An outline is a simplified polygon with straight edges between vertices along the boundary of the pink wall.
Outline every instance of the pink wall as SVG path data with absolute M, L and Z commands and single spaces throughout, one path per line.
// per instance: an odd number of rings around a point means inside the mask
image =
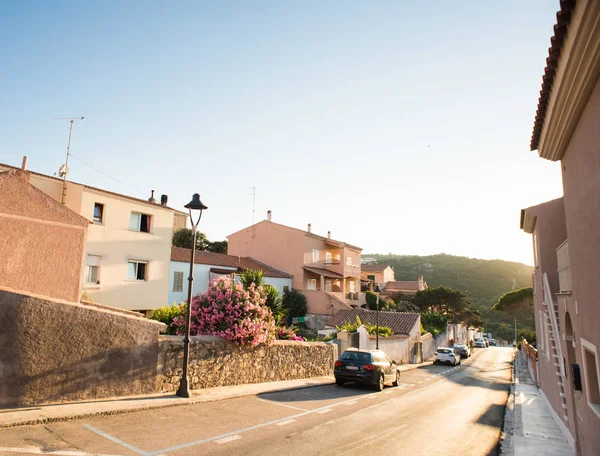
M 85 219 L 29 184 L 26 174 L 19 171 L 0 173 L 0 255 L 0 285 L 18 291 L 24 291 L 75 302 L 80 300 L 84 246 L 89 222 Z
M 595 87 L 585 108 L 561 162 L 562 170 L 566 224 L 569 242 L 572 283 L 573 289 L 569 312 L 577 339 L 575 353 L 583 374 L 581 338 L 593 344 L 600 350 L 600 295 L 599 291 L 600 275 L 600 127 L 600 82 L 596 82 Z M 584 390 L 579 400 L 578 411 L 581 415 L 580 430 L 585 435 L 584 454 L 600 454 L 600 417 L 588 406 L 584 382 Z

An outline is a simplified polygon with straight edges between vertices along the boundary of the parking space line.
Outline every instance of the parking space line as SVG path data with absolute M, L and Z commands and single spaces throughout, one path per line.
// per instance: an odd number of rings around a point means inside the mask
M 258 400 L 263 402 L 270 403 L 275 405 L 279 405 L 281 406 L 306 412 L 309 410 L 294 406 L 292 406 L 287 404 L 279 403 L 281 402 L 272 401 L 260 398 L 255 398 Z
M 110 435 L 88 424 L 84 424 L 83 427 L 109 440 L 133 451 L 138 454 L 145 456 L 149 456 L 151 454 L 144 451 L 117 438 Z M 161 451 L 156 454 L 162 453 Z
M 278 426 L 282 426 L 290 424 L 296 422 L 296 420 L 292 419 L 288 419 L 290 420 L 283 421 L 275 424 Z
M 12 448 L 14 447 L 0 447 L 0 453 L 19 454 L 35 454 L 48 455 L 71 456 L 117 456 L 119 455 L 97 454 L 98 453 L 93 454 L 84 452 L 76 451 L 57 451 L 45 452 L 40 449 Z
M 232 441 L 236 440 L 241 439 L 241 436 L 237 434 L 235 435 L 218 440 L 213 441 L 218 444 L 223 444 Z
M 332 409 L 328 408 L 329 409 L 324 409 L 317 412 L 318 414 L 322 414 L 327 413 L 332 411 Z

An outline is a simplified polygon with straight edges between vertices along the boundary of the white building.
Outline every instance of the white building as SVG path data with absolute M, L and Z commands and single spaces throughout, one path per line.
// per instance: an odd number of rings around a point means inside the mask
M 197 251 L 195 257 L 193 291 L 193 296 L 206 292 L 211 281 L 218 277 L 229 276 L 234 280 L 244 269 L 255 270 L 261 270 L 266 283 L 272 285 L 282 294 L 292 288 L 292 276 L 251 258 L 228 255 L 202 251 Z M 191 250 L 172 246 L 171 253 L 168 300 L 169 304 L 179 303 L 187 300 L 189 270 Z

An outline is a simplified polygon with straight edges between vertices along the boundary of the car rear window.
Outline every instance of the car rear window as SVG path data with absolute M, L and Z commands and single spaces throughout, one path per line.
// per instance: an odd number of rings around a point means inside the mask
M 461 349 L 463 349 L 467 347 L 464 345 L 455 345 L 454 348 Z
M 352 351 L 345 351 L 340 358 L 340 359 L 345 360 L 349 360 L 361 362 L 371 362 L 371 354 L 369 353 L 358 352 Z
M 438 349 L 438 353 L 447 354 L 452 352 L 448 349 Z

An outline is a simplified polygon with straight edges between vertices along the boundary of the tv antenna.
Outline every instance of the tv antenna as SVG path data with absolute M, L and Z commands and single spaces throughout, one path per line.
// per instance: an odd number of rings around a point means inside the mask
M 253 201 L 252 218 L 252 225 L 254 225 L 255 217 L 255 203 L 256 187 L 254 186 L 252 187 L 246 187 L 247 189 L 251 189 L 253 193 Z
M 69 136 L 65 164 L 60 167 L 58 172 L 60 177 L 63 179 L 63 186 L 61 200 L 61 204 L 65 205 L 66 189 L 66 180 L 68 172 L 68 164 L 70 153 L 70 146 L 72 135 L 73 125 L 76 121 L 80 120 L 84 121 L 84 116 L 74 118 L 54 118 L 54 120 L 68 120 L 70 123 Z

